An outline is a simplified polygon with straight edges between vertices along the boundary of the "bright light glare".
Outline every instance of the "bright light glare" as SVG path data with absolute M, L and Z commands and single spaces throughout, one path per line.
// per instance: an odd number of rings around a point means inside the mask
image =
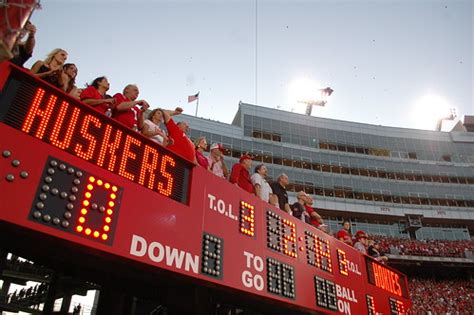
M 289 102 L 291 106 L 296 105 L 300 101 L 316 101 L 321 99 L 321 90 L 320 92 L 321 87 L 319 83 L 313 80 L 304 78 L 305 79 L 298 79 L 291 82 L 289 86 Z
M 422 129 L 430 130 L 434 130 L 439 119 L 440 119 L 450 116 L 450 108 L 452 107 L 445 99 L 438 95 L 434 94 L 429 94 L 422 97 L 418 100 L 416 102 L 412 112 L 412 117 L 415 123 L 415 128 Z

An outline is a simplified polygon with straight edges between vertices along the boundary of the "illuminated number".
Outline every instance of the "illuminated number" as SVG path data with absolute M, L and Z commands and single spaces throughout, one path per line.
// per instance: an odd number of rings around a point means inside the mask
M 320 269 L 327 272 L 332 272 L 332 268 L 329 241 L 317 236 L 313 233 L 309 231 L 305 231 L 305 239 L 307 259 L 307 263 Z
M 339 270 L 342 275 L 348 276 L 348 264 L 345 252 L 339 249 L 337 249 L 337 255 Z
M 283 227 L 283 236 L 282 240 L 283 252 L 284 254 L 294 258 L 298 257 L 297 256 L 296 231 L 296 224 L 286 219 L 282 219 Z
M 367 312 L 368 315 L 374 315 L 376 314 L 374 298 L 372 296 L 368 295 L 366 295 Z
M 317 306 L 332 310 L 337 311 L 337 300 L 335 284 L 328 280 L 315 276 L 314 279 L 315 284 L 316 300 L 316 304 Z
M 266 218 L 267 222 L 267 246 L 272 249 L 279 252 L 291 257 L 295 258 L 297 257 L 296 228 L 296 224 L 289 220 L 281 218 L 280 216 L 269 210 L 267 210 L 267 214 Z
M 206 233 L 204 233 L 202 243 L 202 261 L 201 272 L 206 275 L 217 278 L 222 278 L 223 271 L 222 267 L 223 247 L 223 239 Z
M 75 229 L 76 232 L 85 234 L 86 236 L 90 236 L 96 238 L 100 238 L 105 241 L 109 238 L 110 226 L 112 223 L 112 216 L 115 210 L 118 189 L 117 187 L 92 176 L 89 176 L 84 195 L 84 197 L 80 204 L 80 212 Z M 90 211 L 96 211 L 104 214 L 104 218 L 103 223 L 95 226 L 87 223 L 86 217 Z M 105 204 L 99 205 L 94 202 L 93 195 L 97 194 L 97 190 L 101 188 L 106 191 Z
M 267 288 L 268 292 L 285 297 L 295 299 L 295 283 L 294 268 L 291 266 L 283 263 L 271 258 L 267 258 Z
M 240 227 L 240 232 L 246 235 L 253 237 L 255 232 L 255 219 L 254 206 L 251 205 L 243 201 L 241 201 L 240 206 L 240 213 L 239 217 Z
M 158 182 L 158 189 L 160 193 L 166 196 L 172 195 L 171 194 L 173 190 L 173 176 L 165 170 L 168 162 L 170 166 L 175 167 L 176 164 L 174 159 L 171 157 L 167 155 L 165 155 L 162 160 L 160 171 L 160 172 L 168 181 L 168 182 L 165 189 L 163 182 Z
M 37 190 L 37 197 L 34 201 L 30 214 L 30 220 L 67 232 L 76 234 L 108 244 L 112 244 L 118 213 L 119 206 L 122 193 L 122 189 L 116 186 L 95 177 L 66 163 L 50 157 L 43 171 L 43 176 Z
M 403 302 L 397 300 L 392 298 L 389 298 L 390 309 L 391 315 L 407 314 L 406 313 L 406 312 Z

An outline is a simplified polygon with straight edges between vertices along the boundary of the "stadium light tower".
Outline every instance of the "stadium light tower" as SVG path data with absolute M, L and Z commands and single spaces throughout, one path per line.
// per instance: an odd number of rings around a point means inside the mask
M 328 100 L 328 97 L 335 91 L 329 87 L 327 87 L 323 89 L 319 89 L 320 95 L 321 96 L 317 99 L 298 100 L 298 103 L 303 103 L 307 105 L 305 113 L 307 116 L 311 116 L 313 106 L 325 106 Z
M 436 126 L 436 131 L 441 131 L 442 126 L 442 122 L 445 120 L 453 120 L 457 117 L 456 108 L 451 108 L 450 111 L 450 115 L 442 118 L 438 119 Z

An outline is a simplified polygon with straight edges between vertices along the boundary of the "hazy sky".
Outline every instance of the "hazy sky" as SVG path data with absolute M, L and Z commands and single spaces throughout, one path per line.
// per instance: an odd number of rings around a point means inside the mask
M 459 115 L 474 114 L 473 89 L 473 0 L 420 0 L 368 1 L 350 0 L 300 1 L 296 0 L 276 1 L 265 0 L 251 1 L 171 1 L 41 0 L 42 9 L 34 12 L 32 21 L 38 27 L 36 52 L 27 67 L 58 46 L 70 52 L 68 61 L 76 63 L 79 69 L 78 82 L 81 86 L 98 76 L 106 75 L 111 83 L 110 95 L 121 90 L 128 83 L 138 83 L 142 97 L 156 107 L 182 106 L 186 113 L 194 115 L 196 103 L 187 104 L 187 96 L 200 92 L 199 116 L 230 123 L 237 110 L 239 101 L 303 113 L 305 106 L 290 103 L 288 90 L 291 82 L 304 78 L 320 82 L 322 87 L 331 86 L 335 91 L 326 107 L 313 108 L 313 115 L 337 119 L 400 127 L 433 128 L 435 119 L 431 117 L 435 104 L 419 101 L 429 94 L 433 103 L 442 98 L 451 107 L 457 107 Z

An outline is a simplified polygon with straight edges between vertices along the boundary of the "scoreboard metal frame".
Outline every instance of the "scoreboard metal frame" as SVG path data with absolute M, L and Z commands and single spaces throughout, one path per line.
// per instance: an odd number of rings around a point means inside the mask
M 39 238 L 57 239 L 73 250 L 79 247 L 86 258 L 88 252 L 99 252 L 125 263 L 131 263 L 169 272 L 180 277 L 214 287 L 230 290 L 242 296 L 254 297 L 310 313 L 375 314 L 403 314 L 411 307 L 406 276 L 360 253 L 332 237 L 262 201 L 222 179 L 217 177 L 89 107 L 19 68 L 5 62 L 0 65 L 0 131 L 2 138 L 0 145 L 0 224 L 11 229 L 23 229 Z

